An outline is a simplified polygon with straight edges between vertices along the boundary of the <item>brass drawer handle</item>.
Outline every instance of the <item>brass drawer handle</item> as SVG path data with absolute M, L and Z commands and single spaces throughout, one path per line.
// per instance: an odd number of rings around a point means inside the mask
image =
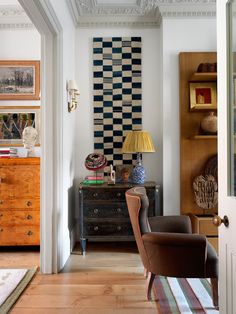
M 0 230 L 0 232 L 3 232 L 4 231 L 1 227 Z
M 5 202 L 3 200 L 0 200 L 0 205 L 1 205 Z
M 33 234 L 33 232 L 32 231 L 28 231 L 27 235 L 30 236 L 34 235 Z
M 0 217 L 3 217 L 3 214 L 1 212 Z
M 99 227 L 97 226 L 95 226 L 94 229 L 94 231 L 98 231 Z
M 93 197 L 97 197 L 98 195 L 98 193 L 93 193 Z
M 123 210 L 121 208 L 117 208 L 117 212 L 121 213 L 120 212 Z
M 26 220 L 31 220 L 33 217 L 32 216 L 28 214 L 26 218 L 28 219 Z
M 117 194 L 117 197 L 120 197 L 121 195 L 121 193 L 119 191 Z
M 29 207 L 30 206 L 32 206 L 32 202 L 30 201 L 29 201 L 25 204 Z
M 96 208 L 94 210 L 95 215 L 96 214 L 100 211 Z
M 121 231 L 122 227 L 121 226 L 117 226 L 117 230 L 120 231 Z

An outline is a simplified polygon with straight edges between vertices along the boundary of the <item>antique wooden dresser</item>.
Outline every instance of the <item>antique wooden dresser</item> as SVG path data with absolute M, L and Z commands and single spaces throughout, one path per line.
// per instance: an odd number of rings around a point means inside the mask
M 40 245 L 40 158 L 5 158 L 0 160 L 0 246 Z
M 86 240 L 97 241 L 127 241 L 134 240 L 133 233 L 125 198 L 125 191 L 134 186 L 131 184 L 123 184 L 107 185 L 107 183 L 100 185 L 85 185 L 81 183 L 79 187 L 79 197 L 80 239 L 82 253 L 85 254 L 86 248 Z M 161 215 L 160 186 L 153 182 L 145 182 L 144 186 L 145 186 L 150 203 L 149 210 L 149 216 Z

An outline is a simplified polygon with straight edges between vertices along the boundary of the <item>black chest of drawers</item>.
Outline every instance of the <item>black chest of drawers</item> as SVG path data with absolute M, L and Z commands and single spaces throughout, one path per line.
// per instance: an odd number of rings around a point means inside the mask
M 81 183 L 79 187 L 79 206 L 80 228 L 80 241 L 83 254 L 85 254 L 86 248 L 86 240 L 97 241 L 130 241 L 134 240 L 133 233 L 125 198 L 125 191 L 136 185 L 128 184 L 123 184 L 107 185 L 107 183 L 100 185 L 84 185 Z M 160 204 L 160 186 L 153 182 L 145 182 L 143 185 L 146 189 L 150 204 L 149 207 L 149 216 L 161 215 Z

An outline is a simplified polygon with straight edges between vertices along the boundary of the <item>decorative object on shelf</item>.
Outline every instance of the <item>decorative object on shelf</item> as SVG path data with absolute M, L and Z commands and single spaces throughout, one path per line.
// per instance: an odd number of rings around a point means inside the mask
M 217 117 L 213 111 L 211 111 L 202 119 L 200 124 L 202 132 L 207 135 L 212 135 L 217 134 Z
M 216 83 L 214 82 L 204 82 L 198 83 L 194 82 L 190 82 L 189 84 L 190 88 L 190 110 L 194 110 L 198 109 L 205 110 L 213 109 L 217 109 L 216 94 Z
M 31 125 L 31 126 L 26 127 L 23 131 L 22 137 L 24 146 L 27 151 L 27 157 L 36 157 L 34 148 L 37 141 L 38 133 L 36 129 Z
M 78 104 L 77 97 L 80 93 L 79 91 L 75 80 L 69 80 L 67 85 L 68 97 L 68 112 L 70 112 L 76 109 Z
M 116 178 L 117 178 L 116 182 L 119 183 L 132 183 L 132 177 L 133 165 L 117 165 L 116 168 Z
M 108 185 L 114 185 L 116 182 L 116 172 L 113 168 L 113 165 L 110 165 L 110 176 L 108 181 Z
M 25 61 L 21 60 L 16 60 L 12 61 L 8 60 L 0 60 L 0 100 L 39 100 L 40 88 L 40 61 L 30 60 Z
M 196 204 L 205 211 L 206 210 L 214 209 L 218 202 L 218 185 L 215 179 L 212 175 L 205 175 L 207 176 L 200 175 L 195 178 L 193 182 L 193 188 Z
M 145 181 L 145 176 L 146 178 L 144 166 L 142 166 L 141 153 L 151 152 L 155 152 L 155 149 L 150 135 L 149 132 L 145 131 L 132 131 L 127 134 L 127 135 L 123 144 L 122 151 L 124 153 L 137 153 L 137 160 L 136 165 L 132 172 L 132 179 L 134 183 L 139 184 L 143 184 Z
M 22 137 L 23 131 L 26 127 L 31 126 L 37 130 L 38 135 L 36 144 L 38 145 L 40 142 L 40 106 L 26 106 L 28 107 L 23 106 L 5 106 L 0 108 L 0 146 L 22 146 Z
M 94 120 L 94 152 L 104 154 L 108 161 L 108 165 L 113 164 L 113 166 L 125 164 L 132 164 L 136 158 L 136 154 L 128 154 L 124 155 L 121 151 L 123 140 L 129 130 L 140 130 L 142 127 L 142 86 L 141 45 L 142 47 L 141 37 L 97 37 L 93 39 L 93 90 Z
M 217 63 L 200 63 L 197 69 L 197 72 L 217 72 Z
M 218 157 L 216 153 L 215 155 L 214 155 L 208 159 L 206 163 L 205 164 L 204 169 L 204 173 L 205 177 L 207 175 L 212 175 L 215 179 L 217 183 L 218 181 Z
M 89 170 L 95 171 L 103 169 L 106 166 L 107 162 L 106 157 L 104 155 L 95 153 L 92 153 L 88 155 L 85 160 L 85 167 Z

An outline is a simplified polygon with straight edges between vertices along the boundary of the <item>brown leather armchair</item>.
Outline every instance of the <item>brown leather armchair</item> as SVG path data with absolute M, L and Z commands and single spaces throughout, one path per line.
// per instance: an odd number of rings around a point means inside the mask
M 189 278 L 210 278 L 212 287 L 213 303 L 215 307 L 218 307 L 218 258 L 214 249 L 208 241 L 205 236 L 197 234 L 192 234 L 191 222 L 189 216 L 168 216 L 148 217 L 148 213 L 149 201 L 144 187 L 135 187 L 126 191 L 126 200 L 129 212 L 131 222 L 135 238 L 144 267 L 148 271 L 147 288 L 147 299 L 151 300 L 151 290 L 155 275 L 159 275 L 172 277 Z

